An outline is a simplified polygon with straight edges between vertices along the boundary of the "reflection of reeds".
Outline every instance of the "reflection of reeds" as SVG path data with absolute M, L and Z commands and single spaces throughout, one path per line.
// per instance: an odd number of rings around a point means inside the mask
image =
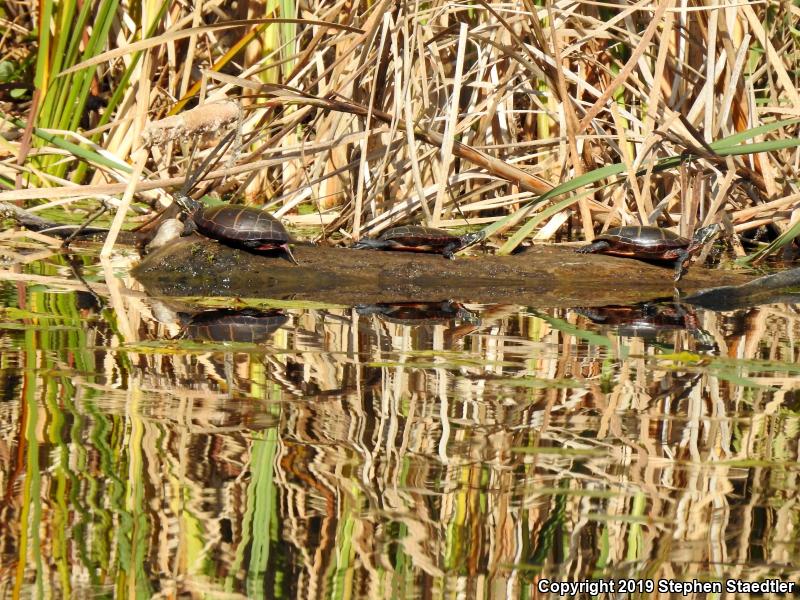
M 292 318 L 265 345 L 188 342 L 152 319 L 140 299 L 121 291 L 132 340 L 125 339 L 112 311 L 99 312 L 74 292 L 54 293 L 5 282 L 0 367 L 0 488 L 1 594 L 43 585 L 57 597 L 109 588 L 166 595 L 212 589 L 255 597 L 266 586 L 291 597 L 341 596 L 398 597 L 427 586 L 465 596 L 528 597 L 539 577 L 568 572 L 573 580 L 589 576 L 757 578 L 793 574 L 798 419 L 795 413 L 798 315 L 785 307 L 766 306 L 735 314 L 698 314 L 699 324 L 719 345 L 719 353 L 697 353 L 699 342 L 688 331 L 662 331 L 652 340 L 622 337 L 571 311 L 529 311 L 512 307 L 471 307 L 481 319 L 466 336 L 448 335 L 463 322 L 401 324 L 339 308 L 287 309 Z M 56 255 L 30 275 L 51 277 L 64 269 Z M 110 286 L 94 285 L 105 301 Z

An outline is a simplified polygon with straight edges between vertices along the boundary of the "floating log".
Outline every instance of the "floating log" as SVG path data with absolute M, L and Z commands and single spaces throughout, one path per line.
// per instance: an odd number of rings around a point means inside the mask
M 800 268 L 794 268 L 788 270 L 763 276 L 740 285 L 715 287 L 708 289 L 704 289 L 686 298 L 686 301 L 699 306 L 719 311 L 730 311 L 762 304 L 775 303 L 795 304 L 800 302 Z
M 500 257 L 483 253 L 477 248 L 472 255 L 459 255 L 455 261 L 438 255 L 296 245 L 293 250 L 300 266 L 293 265 L 283 257 L 258 255 L 229 247 L 195 235 L 175 241 L 146 256 L 132 273 L 153 296 L 231 297 L 324 302 L 341 305 L 452 300 L 477 303 L 507 303 L 541 307 L 602 306 L 612 304 L 627 304 L 674 296 L 673 269 L 669 266 L 658 266 L 635 260 L 601 255 L 581 255 L 566 247 L 540 245 L 520 254 Z M 753 278 L 745 274 L 693 266 L 680 282 L 680 292 L 686 295 L 708 287 L 743 284 Z

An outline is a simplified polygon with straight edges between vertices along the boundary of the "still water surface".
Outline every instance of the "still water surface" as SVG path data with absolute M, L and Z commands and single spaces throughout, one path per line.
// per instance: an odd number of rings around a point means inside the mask
M 357 307 L 232 300 L 199 315 L 192 301 L 148 298 L 127 275 L 126 261 L 97 266 L 90 257 L 51 256 L 6 270 L 0 288 L 3 309 L 0 324 L 0 597 L 69 598 L 547 598 L 542 581 L 654 581 L 799 581 L 800 316 L 795 305 L 767 305 L 718 314 L 669 303 L 600 309 L 533 309 L 523 305 L 487 306 L 433 299 L 430 305 Z

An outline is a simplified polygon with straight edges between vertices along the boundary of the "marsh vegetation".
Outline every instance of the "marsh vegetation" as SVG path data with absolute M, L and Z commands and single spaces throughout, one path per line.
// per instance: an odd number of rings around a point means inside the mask
M 655 0 L 635 2 L 442 0 L 120 2 L 116 0 L 45 0 L 0 5 L 0 262 L 0 491 L 0 595 L 11 597 L 534 597 L 542 580 L 797 580 L 799 321 L 793 289 L 764 298 L 762 304 L 707 311 L 674 298 L 614 296 L 614 277 L 583 288 L 598 295 L 576 306 L 569 291 L 547 302 L 548 281 L 495 301 L 448 284 L 451 264 L 555 242 L 573 248 L 618 225 L 659 224 L 687 237 L 702 226 L 719 222 L 725 233 L 710 252 L 714 269 L 793 269 L 800 226 L 800 60 L 797 3 L 778 1 Z M 200 247 L 189 258 L 220 266 L 203 297 L 148 289 L 130 275 L 157 216 L 174 217 L 179 189 L 205 202 L 241 203 L 269 210 L 300 240 L 314 241 L 348 266 L 346 247 L 395 225 L 417 224 L 485 235 L 486 243 L 467 258 L 423 257 L 454 296 L 415 297 L 400 265 L 369 297 L 320 297 L 304 293 L 229 293 L 232 267 Z M 89 224 L 103 230 L 100 241 L 70 240 L 47 224 Z M 617 259 L 628 284 L 636 277 L 636 261 Z M 527 257 L 557 255 L 536 247 Z M 694 286 L 708 270 L 686 277 Z

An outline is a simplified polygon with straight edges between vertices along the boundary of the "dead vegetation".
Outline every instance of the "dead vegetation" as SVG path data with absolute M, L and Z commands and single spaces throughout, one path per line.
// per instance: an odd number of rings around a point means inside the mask
M 541 240 L 589 240 L 600 230 L 616 224 L 657 223 L 687 234 L 700 225 L 721 220 L 743 238 L 786 243 L 799 233 L 798 204 L 798 37 L 794 28 L 800 9 L 788 2 L 644 1 L 621 4 L 583 1 L 431 2 L 385 0 L 377 2 L 300 2 L 283 4 L 287 13 L 235 14 L 227 2 L 174 3 L 134 24 L 121 7 L 111 18 L 108 36 L 47 73 L 31 66 L 38 87 L 32 98 L 6 101 L 0 201 L 23 201 L 31 211 L 53 206 L 83 214 L 97 209 L 89 198 L 121 193 L 114 226 L 130 225 L 169 197 L 149 190 L 173 187 L 186 175 L 191 148 L 202 137 L 208 149 L 216 131 L 239 128 L 239 143 L 213 175 L 215 189 L 228 200 L 260 204 L 294 224 L 317 226 L 325 237 L 354 239 L 406 221 L 455 228 L 484 226 L 506 253 L 529 236 Z M 69 77 L 83 76 L 93 91 L 67 110 L 80 112 L 69 131 L 53 129 L 51 98 Z M 3 54 L 7 57 L 44 16 L 21 4 L 8 8 Z M 55 32 L 46 47 L 53 53 L 61 40 Z

